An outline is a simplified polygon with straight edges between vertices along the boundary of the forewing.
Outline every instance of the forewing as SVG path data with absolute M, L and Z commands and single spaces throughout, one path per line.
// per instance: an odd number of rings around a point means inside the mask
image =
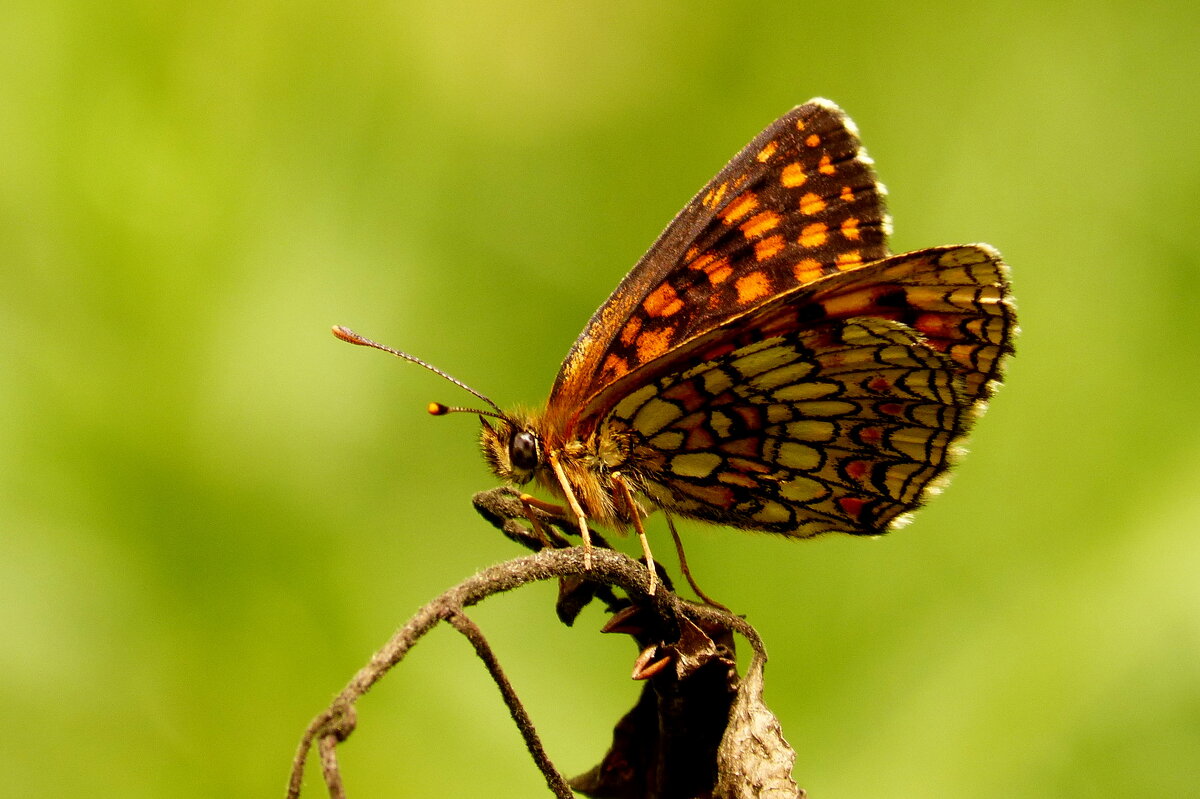
M 835 531 L 867 535 L 884 533 L 918 505 L 949 467 L 956 447 L 997 382 L 1016 327 L 1003 264 L 992 249 L 973 245 L 927 250 L 894 257 L 796 291 L 692 341 L 678 351 L 618 383 L 599 402 L 607 406 L 600 433 L 630 440 L 631 464 L 621 467 L 642 477 L 641 489 L 657 504 L 693 518 L 804 537 Z
M 886 255 L 887 222 L 881 191 L 852 123 L 833 103 L 816 99 L 794 109 L 762 132 L 688 203 L 590 321 L 565 360 L 549 397 L 550 412 L 573 415 L 582 404 L 617 380 L 686 342 L 784 293 Z

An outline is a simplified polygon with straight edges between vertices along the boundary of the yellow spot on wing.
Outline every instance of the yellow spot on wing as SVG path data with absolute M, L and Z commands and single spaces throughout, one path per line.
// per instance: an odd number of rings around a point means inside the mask
M 679 298 L 674 288 L 669 283 L 663 283 L 646 297 L 642 305 L 647 314 L 653 317 L 662 317 L 669 316 L 681 310 L 684 306 L 683 300 Z
M 770 282 L 766 274 L 760 271 L 756 271 L 742 276 L 735 281 L 735 287 L 737 291 L 739 304 L 747 304 L 769 294 L 771 290 Z
M 793 270 L 794 275 L 799 282 L 804 283 L 808 283 L 816 280 L 823 276 L 821 265 L 815 259 L 802 259 L 794 265 Z
M 820 465 L 821 456 L 816 449 L 808 445 L 786 441 L 780 445 L 775 461 L 779 464 L 790 469 L 807 471 L 815 468 Z
M 748 378 L 762 374 L 788 364 L 799 357 L 795 350 L 781 346 L 764 346 L 760 344 L 749 347 L 747 352 L 730 362 L 730 366 L 738 371 L 743 377 Z
M 808 502 L 819 498 L 828 493 L 828 489 L 821 483 L 811 478 L 799 476 L 780 484 L 779 492 L 782 497 L 789 500 L 799 502 Z
M 675 327 L 667 327 L 657 331 L 644 331 L 638 337 L 636 343 L 638 362 L 645 363 L 661 355 L 668 350 L 671 342 L 671 336 L 674 332 Z
M 826 209 L 827 205 L 823 198 L 814 193 L 810 192 L 803 195 L 800 200 L 800 209 L 803 214 L 808 215 L 814 215 Z
M 791 521 L 791 513 L 784 505 L 772 500 L 763 501 L 762 507 L 752 514 L 754 520 L 764 524 L 780 524 Z
M 702 478 L 709 476 L 712 472 L 721 462 L 721 458 L 718 454 L 710 452 L 699 452 L 676 455 L 669 460 L 669 467 L 673 473 L 683 477 Z
M 781 170 L 780 181 L 785 188 L 795 188 L 805 184 L 807 177 L 804 167 L 800 163 L 794 162 L 789 164 Z
M 776 227 L 780 221 L 780 217 L 772 211 L 762 211 L 751 218 L 741 225 L 740 228 L 746 238 L 756 238 L 768 231 Z
M 767 260 L 771 258 L 784 248 L 785 244 L 783 236 L 779 235 L 774 235 L 756 242 L 755 247 L 755 257 L 760 262 Z
M 827 421 L 809 420 L 789 423 L 785 427 L 785 431 L 788 437 L 794 440 L 826 442 L 832 440 L 837 431 L 833 423 Z
M 618 417 L 624 419 L 630 419 L 641 407 L 647 401 L 658 393 L 658 387 L 653 384 L 648 384 L 633 392 L 623 399 L 614 409 L 614 414 Z
M 800 236 L 799 243 L 806 248 L 812 248 L 819 247 L 825 244 L 827 239 L 827 225 L 823 223 L 814 223 L 803 228 Z
M 799 402 L 804 401 L 803 413 L 810 417 L 828 417 L 849 415 L 858 411 L 858 404 L 836 400 L 816 400 L 816 398 L 837 393 L 843 387 L 820 382 L 803 382 L 782 388 L 774 393 L 773 397 L 781 401 Z
M 727 390 L 733 386 L 733 378 L 721 369 L 711 369 L 703 375 L 704 388 L 710 395 L 717 395 Z
M 836 170 L 831 161 L 831 157 L 827 154 L 822 156 L 819 162 L 818 171 L 825 175 L 831 175 L 835 174 Z
M 709 423 L 713 430 L 719 438 L 727 438 L 732 428 L 732 421 L 725 413 L 718 411 L 714 411 L 709 418 Z
M 651 447 L 661 450 L 677 450 L 684 444 L 684 432 L 677 430 L 671 430 L 660 433 L 649 440 Z
M 629 372 L 629 367 L 625 359 L 616 354 L 610 353 L 603 364 L 602 371 L 607 372 L 612 372 L 614 378 L 622 376 Z
M 806 147 L 814 148 L 820 146 L 821 142 L 820 136 L 814 133 L 809 135 L 805 140 Z
M 811 362 L 801 361 L 771 368 L 750 377 L 749 381 L 754 387 L 764 391 L 774 390 L 803 380 L 816 368 Z
M 859 219 L 854 217 L 850 217 L 841 222 L 841 233 L 845 238 L 856 241 L 860 239 Z
M 713 285 L 723 282 L 733 272 L 727 258 L 723 256 L 719 258 L 710 252 L 706 252 L 689 264 L 690 268 L 704 271 Z
M 751 192 L 747 191 L 733 200 L 719 215 L 727 224 L 732 224 L 754 210 L 758 205 L 757 197 Z
M 702 201 L 702 204 L 706 207 L 711 208 L 719 205 L 727 190 L 728 186 L 727 182 L 722 182 L 720 185 L 708 191 Z
M 843 202 L 849 203 L 854 201 L 855 195 L 850 186 L 842 186 L 840 197 Z
M 714 285 L 722 283 L 732 274 L 733 270 L 727 259 L 723 258 L 714 264 L 713 268 L 706 270 L 710 282 Z
M 640 316 L 633 316 L 625 325 L 620 334 L 620 341 L 627 346 L 631 346 L 640 330 L 643 321 Z
M 756 156 L 756 160 L 763 163 L 769 160 L 774 154 L 777 151 L 778 145 L 777 141 L 773 140 L 760 150 Z
M 652 436 L 677 419 L 682 415 L 681 409 L 677 406 L 657 398 L 650 398 L 638 411 L 632 421 L 633 427 L 646 436 Z
M 843 253 L 838 255 L 836 259 L 836 264 L 839 269 L 844 270 L 849 270 L 862 265 L 863 261 L 860 251 L 856 250 Z

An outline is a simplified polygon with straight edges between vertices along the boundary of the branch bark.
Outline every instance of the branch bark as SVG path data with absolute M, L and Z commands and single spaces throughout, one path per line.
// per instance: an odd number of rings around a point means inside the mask
M 320 749 L 323 775 L 331 796 L 346 796 L 335 751 L 357 726 L 356 702 L 409 653 L 414 645 L 440 622 L 449 622 L 467 637 L 491 673 L 535 761 L 556 797 L 571 797 L 570 785 L 593 796 L 648 797 L 694 796 L 693 788 L 681 788 L 696 782 L 693 763 L 698 753 L 711 764 L 711 774 L 702 780 L 709 795 L 727 798 L 803 796 L 790 781 L 791 753 L 780 735 L 764 751 L 762 734 L 744 730 L 752 723 L 758 731 L 779 726 L 761 704 L 761 671 L 767 657 L 758 633 L 743 619 L 724 610 L 687 601 L 660 585 L 654 595 L 649 595 L 649 572 L 642 564 L 612 550 L 593 549 L 590 568 L 586 567 L 583 548 L 548 549 L 487 568 L 426 604 L 357 672 L 326 710 L 316 716 L 305 731 L 294 759 L 287 792 L 289 799 L 299 798 L 307 755 L 315 743 Z M 655 670 L 645 689 L 656 693 L 657 703 L 632 721 L 632 740 L 652 741 L 651 759 L 623 771 L 602 772 L 606 763 L 628 760 L 619 725 L 613 749 L 598 769 L 568 783 L 550 762 L 525 711 L 481 632 L 463 611 L 489 597 L 535 581 L 571 578 L 603 588 L 618 586 L 628 595 L 619 630 L 633 635 L 648 660 L 667 661 L 669 668 Z M 732 644 L 720 643 L 732 631 L 744 636 L 752 646 L 753 697 L 742 695 L 733 667 Z M 769 793 L 728 792 L 746 782 L 747 775 L 757 784 L 774 786 Z M 742 765 L 752 753 L 756 760 L 744 775 Z M 727 673 L 725 681 L 712 676 Z

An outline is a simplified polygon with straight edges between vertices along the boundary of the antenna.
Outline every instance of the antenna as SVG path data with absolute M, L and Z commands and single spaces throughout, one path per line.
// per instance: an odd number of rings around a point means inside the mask
M 360 335 L 344 326 L 336 325 L 331 328 L 334 336 L 347 343 L 374 348 L 391 354 L 399 358 L 416 364 L 436 374 L 472 394 L 492 407 L 495 411 L 489 411 L 447 406 L 440 403 L 430 403 L 428 410 L 431 415 L 443 415 L 453 412 L 466 412 L 508 421 L 508 417 L 503 412 L 491 399 L 443 371 L 410 354 L 379 343 Z

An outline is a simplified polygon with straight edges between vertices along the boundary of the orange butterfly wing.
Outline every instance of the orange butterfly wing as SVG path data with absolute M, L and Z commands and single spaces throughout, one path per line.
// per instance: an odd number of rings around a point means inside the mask
M 611 383 L 687 341 L 785 291 L 886 255 L 887 219 L 879 186 L 852 124 L 841 110 L 827 100 L 813 100 L 790 111 L 757 136 L 685 206 L 592 318 L 563 363 L 550 395 L 547 412 L 555 427 L 572 428 L 582 405 Z

